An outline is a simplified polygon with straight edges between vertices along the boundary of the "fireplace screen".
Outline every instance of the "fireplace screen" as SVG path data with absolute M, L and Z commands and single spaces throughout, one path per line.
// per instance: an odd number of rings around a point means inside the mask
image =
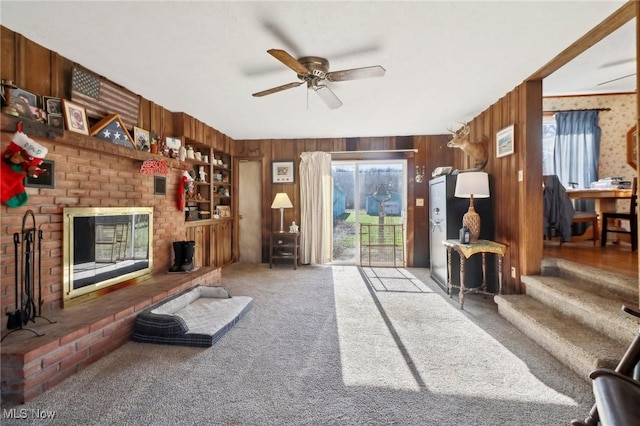
M 64 208 L 64 302 L 122 283 L 151 272 L 152 264 L 153 209 L 143 207 L 137 208 Z

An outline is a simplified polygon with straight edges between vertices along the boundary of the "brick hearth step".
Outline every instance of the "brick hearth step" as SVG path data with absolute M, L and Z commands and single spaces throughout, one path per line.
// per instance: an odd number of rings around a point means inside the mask
M 6 337 L 1 346 L 1 392 L 3 401 L 23 403 L 50 388 L 129 341 L 136 315 L 143 309 L 172 295 L 197 285 L 206 286 L 220 285 L 221 269 L 206 267 L 186 274 L 155 274 L 136 285 L 120 289 L 95 299 L 83 302 L 68 308 L 44 313 L 47 318 L 56 322 L 52 324 L 41 318 L 36 318 L 35 324 L 31 322 L 26 326 L 44 334 L 39 337 L 28 331 L 16 331 Z

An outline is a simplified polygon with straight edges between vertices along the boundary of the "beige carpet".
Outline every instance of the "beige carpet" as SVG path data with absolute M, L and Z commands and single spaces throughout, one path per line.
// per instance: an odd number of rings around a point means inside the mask
M 2 424 L 117 425 L 122 424 L 313 425 L 566 425 L 574 417 L 584 417 L 593 402 L 590 386 L 501 318 L 492 301 L 481 296 L 467 296 L 464 312 L 428 278 L 427 269 L 398 270 L 418 291 L 388 291 L 394 284 L 384 284 L 384 270 L 375 274 L 381 287 L 368 284 L 356 266 L 305 266 L 296 270 L 283 266 L 236 264 L 223 270 L 223 282 L 234 294 L 254 297 L 254 308 L 212 348 L 204 349 L 129 343 L 27 404 L 11 407 L 29 414 L 25 420 L 2 419 Z M 35 419 L 32 409 L 56 412 L 53 421 Z

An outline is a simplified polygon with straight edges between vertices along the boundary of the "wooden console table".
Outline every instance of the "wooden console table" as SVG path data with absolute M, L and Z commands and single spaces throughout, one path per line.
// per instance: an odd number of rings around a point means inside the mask
M 506 253 L 506 245 L 488 240 L 480 240 L 476 243 L 470 244 L 463 244 L 453 238 L 442 242 L 446 246 L 447 250 L 448 282 L 448 295 L 452 297 L 453 288 L 459 288 L 459 301 L 462 310 L 464 306 L 464 298 L 466 293 L 495 294 L 497 293 L 487 291 L 486 280 L 486 253 L 492 253 L 497 255 L 498 263 L 498 294 L 502 294 L 502 266 L 504 254 Z M 465 286 L 465 260 L 478 253 L 482 254 L 482 285 L 478 288 L 473 288 L 467 289 Z M 454 286 L 451 279 L 452 271 L 452 251 L 455 251 L 459 254 L 460 260 L 460 286 Z

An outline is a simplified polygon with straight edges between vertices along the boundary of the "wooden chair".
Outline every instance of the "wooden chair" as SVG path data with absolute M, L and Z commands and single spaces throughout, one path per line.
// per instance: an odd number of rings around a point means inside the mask
M 608 233 L 629 234 L 631 242 L 631 250 L 636 252 L 638 244 L 637 202 L 637 177 L 634 176 L 632 186 L 632 194 L 630 200 L 629 212 L 606 212 L 602 214 L 602 229 L 601 246 L 606 247 L 607 237 Z M 630 222 L 629 226 L 630 230 L 627 230 L 619 226 L 615 226 L 609 223 L 609 219 L 622 220 L 626 220 Z
M 592 235 L 593 245 L 597 247 L 597 242 L 599 238 L 598 225 L 598 215 L 594 212 L 582 212 L 576 211 L 573 216 L 572 220 L 572 224 L 581 223 L 591 223 L 592 227 Z
M 562 205 L 565 205 L 567 210 L 570 209 L 573 213 L 571 220 L 571 225 L 579 223 L 591 223 L 592 227 L 592 238 L 594 246 L 596 246 L 599 238 L 598 225 L 598 215 L 594 212 L 582 212 L 576 211 L 571 206 L 573 205 L 563 185 L 559 183 L 557 176 L 553 175 L 554 180 L 549 182 L 554 186 L 550 190 L 555 192 Z M 569 224 L 562 221 L 562 224 L 553 223 L 556 218 L 546 218 L 545 222 L 548 222 L 551 228 L 555 228 L 558 230 L 556 226 L 560 225 L 565 227 Z M 543 176 L 543 187 L 545 192 L 547 189 L 547 183 L 551 176 Z M 552 229 L 548 229 L 547 234 L 550 238 L 553 234 Z M 543 196 L 545 202 L 549 201 L 553 202 L 544 195 Z M 545 208 L 545 214 L 552 210 L 551 208 Z M 561 235 L 560 242 L 561 247 L 564 239 Z

